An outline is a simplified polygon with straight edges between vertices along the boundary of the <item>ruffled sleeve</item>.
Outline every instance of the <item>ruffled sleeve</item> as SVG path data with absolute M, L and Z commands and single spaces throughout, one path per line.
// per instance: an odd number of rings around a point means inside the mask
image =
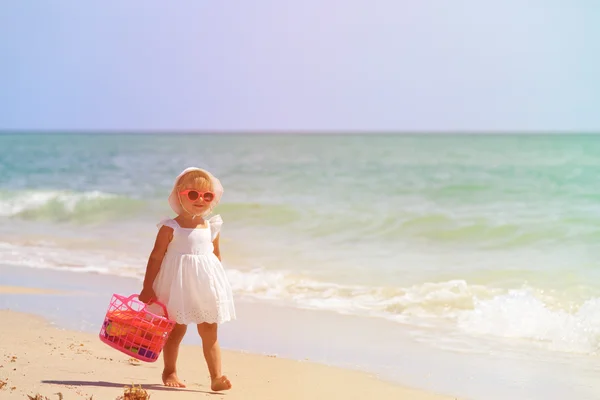
M 163 226 L 167 226 L 173 228 L 171 229 L 176 229 L 177 227 L 177 222 L 170 218 L 163 218 L 157 225 L 157 226 L 159 229 Z
M 222 225 L 223 225 L 223 221 L 220 215 L 217 214 L 210 218 L 208 222 L 211 230 L 211 239 L 213 242 L 219 233 L 220 233 Z

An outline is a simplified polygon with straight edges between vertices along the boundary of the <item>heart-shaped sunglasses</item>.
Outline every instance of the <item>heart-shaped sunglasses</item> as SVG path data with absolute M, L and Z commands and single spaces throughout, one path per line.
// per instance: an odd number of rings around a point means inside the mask
M 191 201 L 195 201 L 201 198 L 206 202 L 209 203 L 213 201 L 215 196 L 214 193 L 210 192 L 211 191 L 204 192 L 200 192 L 196 190 L 185 190 L 178 193 L 181 195 L 187 196 L 187 198 Z

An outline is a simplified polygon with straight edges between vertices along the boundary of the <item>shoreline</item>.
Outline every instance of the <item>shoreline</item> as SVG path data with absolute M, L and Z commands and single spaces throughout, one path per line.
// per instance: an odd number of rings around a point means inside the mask
M 29 295 L 44 294 L 61 294 L 61 292 L 59 291 L 45 289 L 30 287 L 16 286 L 12 286 L 0 285 L 0 294 L 7 295 L 11 294 L 18 295 L 31 294 Z
M 219 340 L 224 351 L 235 354 L 249 354 L 269 358 L 295 360 L 373 377 L 385 383 L 426 393 L 452 394 L 452 399 L 521 400 L 536 398 L 553 399 L 576 398 L 583 400 L 600 400 L 597 372 L 600 365 L 597 358 L 563 353 L 559 358 L 545 351 L 522 347 L 518 342 L 500 341 L 484 346 L 474 338 L 467 343 L 469 347 L 480 346 L 476 352 L 455 350 L 458 338 L 449 335 L 436 342 L 431 341 L 440 335 L 424 328 L 416 333 L 403 324 L 374 317 L 359 317 L 318 310 L 291 308 L 284 304 L 256 301 L 239 296 L 236 300 L 238 318 L 219 327 Z M 61 331 L 80 332 L 105 347 L 97 338 L 111 295 L 136 293 L 141 284 L 137 279 L 107 275 L 4 265 L 0 264 L 1 287 L 0 294 L 0 310 L 8 309 L 14 312 L 39 316 Z M 182 344 L 197 349 L 201 342 L 194 329 L 190 329 Z M 5 328 L 1 328 L 0 333 L 4 337 Z M 201 351 L 197 356 L 203 362 Z
M 456 398 L 404 387 L 383 381 L 368 373 L 343 369 L 311 362 L 294 360 L 230 350 L 223 350 L 223 369 L 234 385 L 231 391 L 216 394 L 210 391 L 210 382 L 200 346 L 182 344 L 179 365 L 180 378 L 189 386 L 184 389 L 172 389 L 162 386 L 160 379 L 162 360 L 152 363 L 139 362 L 105 345 L 94 334 L 57 328 L 40 316 L 7 310 L 0 310 L 5 340 L 0 342 L 1 360 L 0 381 L 7 383 L 0 391 L 2 398 L 21 399 L 38 393 L 50 397 L 62 392 L 66 400 L 81 398 L 113 399 L 123 394 L 123 386 L 140 385 L 156 400 L 177 398 L 190 399 L 203 395 L 215 398 L 236 400 L 258 399 L 262 400 L 277 399 L 299 400 L 304 399 L 327 400 L 340 398 L 349 399 L 375 398 L 379 399 L 446 400 Z
M 307 360 L 320 364 L 374 375 L 387 382 L 405 387 L 413 387 L 428 392 L 456 394 L 462 398 L 473 398 L 473 393 L 468 389 L 472 384 L 469 370 L 462 371 L 460 377 L 449 377 L 448 370 L 453 368 L 454 360 L 451 354 L 441 355 L 433 352 L 409 336 L 403 325 L 375 318 L 367 319 L 368 325 L 362 317 L 343 315 L 331 312 L 292 308 L 282 305 L 238 298 L 236 304 L 238 319 L 222 325 L 219 329 L 219 339 L 222 349 L 262 355 L 276 355 L 282 358 L 296 360 Z M 138 290 L 141 284 L 137 279 L 107 275 L 0 265 L 0 275 L 5 286 L 19 287 L 38 288 L 37 294 L 0 294 L 0 308 L 41 316 L 59 328 L 97 334 L 112 293 L 130 294 Z M 200 338 L 189 330 L 182 343 L 188 345 L 201 345 Z M 46 294 L 48 288 L 61 294 Z

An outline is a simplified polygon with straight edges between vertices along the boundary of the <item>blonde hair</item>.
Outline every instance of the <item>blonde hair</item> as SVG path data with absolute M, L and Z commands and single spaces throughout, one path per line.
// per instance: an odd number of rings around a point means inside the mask
M 181 190 L 187 187 L 191 187 L 204 188 L 214 191 L 214 183 L 211 175 L 206 171 L 200 170 L 194 170 L 187 173 L 180 178 L 177 185 L 177 189 Z

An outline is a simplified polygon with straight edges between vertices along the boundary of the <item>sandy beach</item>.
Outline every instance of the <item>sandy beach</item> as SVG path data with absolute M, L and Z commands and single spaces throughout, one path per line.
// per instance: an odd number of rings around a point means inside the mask
M 140 385 L 149 392 L 152 399 L 191 399 L 201 397 L 236 400 L 275 399 L 383 399 L 441 400 L 449 397 L 406 388 L 382 381 L 366 373 L 325 366 L 305 361 L 296 361 L 267 356 L 228 351 L 224 351 L 223 357 L 224 369 L 234 384 L 233 389 L 226 393 L 214 393 L 210 391 L 208 377 L 201 349 L 197 346 L 183 346 L 180 358 L 180 376 L 187 385 L 187 389 L 173 390 L 161 386 L 160 377 L 162 360 L 152 364 L 139 362 L 104 345 L 93 334 L 59 329 L 37 316 L 1 309 L 0 374 L 0 399 L 23 399 L 38 393 L 51 399 L 59 398 L 58 393 L 62 394 L 65 400 L 93 397 L 102 400 L 112 400 L 123 394 L 123 388 L 127 385 Z M 33 293 L 32 289 L 2 287 L 2 293 Z

